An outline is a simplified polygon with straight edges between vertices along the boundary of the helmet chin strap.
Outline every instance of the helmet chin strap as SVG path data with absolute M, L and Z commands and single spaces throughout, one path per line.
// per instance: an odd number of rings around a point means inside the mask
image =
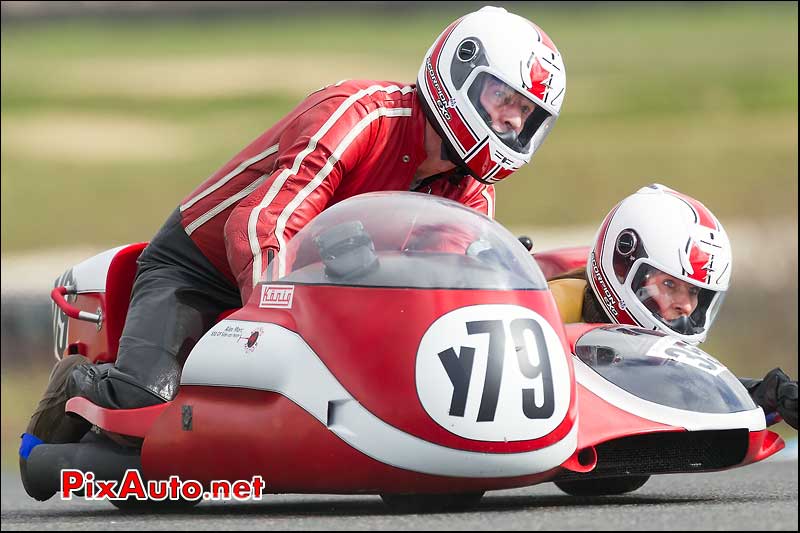
M 443 161 L 449 161 L 455 165 L 457 170 L 461 171 L 462 175 L 468 175 L 472 172 L 469 169 L 457 154 L 453 151 L 448 142 L 446 142 L 442 137 L 441 148 L 441 152 L 440 156 Z

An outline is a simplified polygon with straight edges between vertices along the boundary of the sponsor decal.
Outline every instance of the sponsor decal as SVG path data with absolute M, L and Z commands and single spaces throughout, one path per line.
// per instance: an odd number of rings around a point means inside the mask
M 258 343 L 264 332 L 262 327 L 245 329 L 239 325 L 231 325 L 226 322 L 222 322 L 207 334 L 209 337 L 213 337 L 227 339 L 242 345 L 245 352 L 250 353 L 256 349 Z
M 604 278 L 596 261 L 596 257 L 593 252 L 590 257 L 590 262 L 592 275 L 595 281 L 595 285 L 599 290 L 601 294 L 601 297 L 607 307 L 616 319 L 618 315 L 618 303 L 612 292 L 608 286 Z
M 237 340 L 237 341 L 243 337 L 245 330 L 241 327 L 237 325 L 224 325 L 224 322 L 215 327 L 218 328 L 213 330 L 208 335 L 212 337 L 231 338 Z
M 451 109 L 456 107 L 456 102 L 455 98 L 451 98 L 445 101 L 439 100 L 437 102 L 437 106 L 444 111 L 446 109 Z
M 436 105 L 445 119 L 449 122 L 452 118 L 447 108 L 455 108 L 455 99 L 446 97 L 433 67 L 430 56 L 426 60 L 426 70 L 436 92 Z
M 292 305 L 294 286 L 280 285 L 263 285 L 261 291 L 261 296 L 259 304 L 259 308 L 268 308 L 291 309 Z
M 240 340 L 244 340 L 244 350 L 249 353 L 254 351 L 260 337 L 264 332 L 263 328 L 257 328 L 251 332 L 248 336 L 244 337 L 240 337 L 239 341 Z

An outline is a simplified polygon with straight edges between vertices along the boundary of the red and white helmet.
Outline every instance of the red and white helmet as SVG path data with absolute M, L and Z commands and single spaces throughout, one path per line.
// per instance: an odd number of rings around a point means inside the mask
M 497 183 L 529 161 L 551 130 L 558 116 L 565 96 L 566 80 L 565 68 L 561 56 L 553 42 L 538 26 L 501 8 L 487 6 L 455 21 L 438 37 L 426 55 L 419 72 L 417 85 L 421 101 L 428 119 L 442 138 L 450 159 L 470 172 L 473 177 L 485 183 Z M 520 132 L 498 132 L 491 127 L 491 121 L 480 100 L 480 94 L 487 79 L 501 85 L 507 93 L 522 96 L 532 104 Z
M 727 234 L 715 216 L 699 201 L 661 185 L 655 184 L 641 189 L 618 204 L 605 218 L 598 232 L 587 263 L 588 281 L 608 317 L 616 323 L 635 325 L 650 329 L 658 329 L 691 343 L 703 342 L 719 310 L 729 285 L 732 267 L 732 250 Z M 683 314 L 676 309 L 685 302 L 686 306 Z M 667 292 L 683 290 L 683 294 Z M 675 309 L 667 308 L 674 303 Z

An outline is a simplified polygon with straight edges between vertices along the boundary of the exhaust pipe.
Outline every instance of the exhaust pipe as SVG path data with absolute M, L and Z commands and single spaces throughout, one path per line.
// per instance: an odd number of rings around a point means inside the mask
M 596 467 L 598 458 L 596 450 L 594 446 L 590 446 L 582 449 L 576 450 L 574 454 L 562 464 L 562 467 L 577 473 L 584 473 L 592 471 Z
M 24 488 L 30 496 L 40 501 L 48 500 L 61 489 L 61 469 L 75 469 L 84 472 L 93 472 L 96 480 L 121 481 L 127 469 L 142 470 L 140 451 L 134 448 L 122 448 L 109 441 L 97 441 L 61 444 L 40 444 L 34 447 L 26 459 L 20 457 L 20 472 Z

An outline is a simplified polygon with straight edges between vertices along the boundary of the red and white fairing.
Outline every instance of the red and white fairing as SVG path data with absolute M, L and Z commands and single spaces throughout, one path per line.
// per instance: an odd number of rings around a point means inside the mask
M 464 493 L 511 488 L 609 470 L 604 450 L 635 437 L 655 437 L 636 455 L 647 463 L 623 464 L 615 476 L 637 467 L 643 474 L 723 469 L 762 460 L 784 447 L 781 438 L 766 429 L 763 414 L 736 379 L 717 360 L 675 338 L 647 330 L 619 331 L 625 326 L 563 325 L 540 269 L 514 236 L 490 219 L 452 201 L 414 193 L 373 193 L 352 198 L 322 213 L 290 242 L 291 267 L 286 277 L 260 283 L 245 306 L 220 321 L 198 342 L 184 366 L 179 394 L 171 403 L 131 410 L 104 410 L 81 398 L 72 398 L 65 407 L 108 432 L 142 438 L 142 474 L 149 479 L 241 480 L 261 475 L 271 492 L 326 493 Z M 708 462 L 689 462 L 694 455 L 678 446 L 666 454 L 675 459 L 649 471 L 653 459 L 665 456 L 660 434 L 695 441 L 712 431 L 722 443 Z M 121 283 L 110 268 L 107 286 Z M 130 247 L 121 265 L 139 253 Z
M 640 449 L 639 456 L 655 470 L 646 473 L 668 473 L 717 470 L 750 464 L 764 459 L 783 449 L 785 444 L 777 434 L 766 429 L 765 412 L 753 402 L 746 390 L 721 362 L 694 346 L 661 332 L 619 325 L 569 324 L 565 327 L 573 356 L 580 417 L 578 449 L 582 450 L 605 446 L 642 436 L 671 433 L 676 436 L 672 443 L 687 446 L 686 455 L 676 454 L 654 441 L 656 448 Z M 616 475 L 642 467 L 633 461 Z M 592 465 L 606 475 L 610 474 L 609 466 Z M 687 448 L 709 447 L 715 441 L 718 448 L 698 451 Z M 709 439 L 700 446 L 696 443 L 703 438 Z M 696 462 L 687 459 L 696 453 Z M 604 351 L 605 359 L 596 355 Z
M 144 469 L 153 477 L 177 473 L 197 479 L 246 479 L 260 473 L 275 491 L 384 492 L 430 492 L 522 486 L 546 479 L 575 453 L 577 442 L 574 381 L 567 345 L 554 302 L 543 277 L 514 237 L 488 218 L 448 200 L 412 193 L 397 195 L 377 193 L 351 199 L 323 213 L 292 241 L 295 267 L 284 279 L 261 284 L 245 307 L 217 324 L 194 348 L 183 369 L 180 393 L 146 436 L 142 457 Z M 370 236 L 380 266 L 361 276 L 338 279 L 328 274 L 313 243 L 326 229 L 344 226 L 357 219 Z M 495 263 L 465 254 L 469 239 L 452 239 L 452 228 L 479 239 L 499 254 Z M 191 407 L 192 430 L 179 432 L 187 407 Z
M 676 336 L 626 326 L 576 323 L 564 325 L 573 358 L 580 417 L 578 450 L 583 450 L 640 436 L 665 433 L 689 437 L 692 432 L 716 433 L 722 438 L 728 438 L 728 448 L 738 448 L 740 456 L 730 455 L 728 466 L 741 466 L 762 460 L 780 451 L 786 445 L 777 434 L 766 429 L 765 412 L 753 403 L 745 389 L 720 361 Z M 584 266 L 592 248 L 585 246 L 542 251 L 532 254 L 542 270 L 551 278 Z M 605 363 L 589 356 L 594 345 L 609 351 Z M 680 469 L 677 465 L 673 471 L 690 471 L 710 468 L 700 463 Z M 722 437 L 723 433 L 736 429 L 745 431 L 742 435 Z M 726 451 L 722 447 L 712 452 L 722 455 Z M 651 450 L 640 450 L 645 458 Z

